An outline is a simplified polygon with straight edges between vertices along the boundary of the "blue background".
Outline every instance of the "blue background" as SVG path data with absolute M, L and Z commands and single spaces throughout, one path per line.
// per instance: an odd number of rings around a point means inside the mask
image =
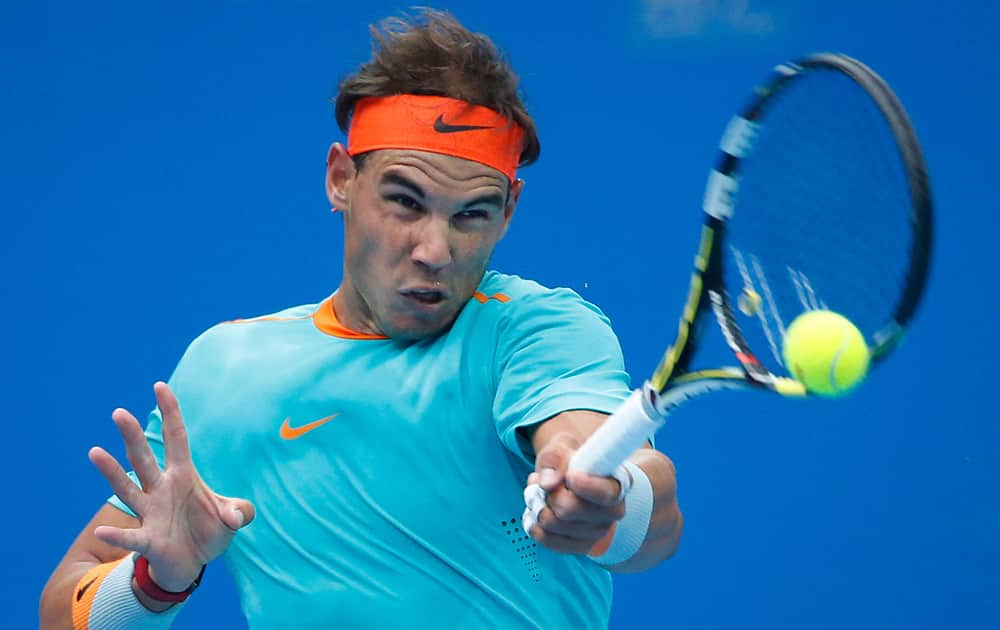
M 998 12 L 992 2 L 776 2 L 728 0 L 631 0 L 607 4 L 509 1 L 436 3 L 502 45 L 522 76 L 525 95 L 542 133 L 543 159 L 521 173 L 528 182 L 512 230 L 495 255 L 495 268 L 574 288 L 604 308 L 617 326 L 634 379 L 648 374 L 671 337 L 687 281 L 704 179 L 723 126 L 749 89 L 774 63 L 815 50 L 838 50 L 857 56 L 881 72 L 908 107 L 927 155 L 937 206 L 938 244 L 928 296 L 906 346 L 853 397 L 835 402 L 789 402 L 744 393 L 707 397 L 678 412 L 657 442 L 677 463 L 687 532 L 677 557 L 644 575 L 618 577 L 612 627 L 655 616 L 673 628 L 1000 628 L 997 483 L 1000 478 L 993 330 L 999 305 L 994 276 Z M 4 363 L 2 402 L 8 424 L 3 474 L 9 485 L 2 525 L 10 584 L 3 591 L 5 627 L 32 627 L 40 588 L 72 540 L 109 492 L 85 453 L 99 443 L 123 455 L 109 412 L 120 405 L 144 415 L 153 403 L 151 383 L 167 377 L 188 342 L 212 323 L 321 299 L 340 281 L 341 228 L 323 196 L 324 157 L 329 142 L 340 139 L 329 102 L 338 80 L 368 55 L 367 24 L 407 6 L 378 0 L 357 2 L 231 0 L 227 2 L 8 2 L 0 14 L 0 109 Z M 176 627 L 241 627 L 236 591 L 221 565 L 213 568 Z

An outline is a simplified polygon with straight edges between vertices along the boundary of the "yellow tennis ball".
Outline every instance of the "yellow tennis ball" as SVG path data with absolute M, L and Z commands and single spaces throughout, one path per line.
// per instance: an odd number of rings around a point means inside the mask
M 870 354 L 863 335 L 852 322 L 840 314 L 826 310 L 813 310 L 798 316 L 786 330 L 783 345 L 783 353 L 787 369 L 812 393 L 832 397 L 843 395 L 849 392 L 865 378 L 870 363 Z

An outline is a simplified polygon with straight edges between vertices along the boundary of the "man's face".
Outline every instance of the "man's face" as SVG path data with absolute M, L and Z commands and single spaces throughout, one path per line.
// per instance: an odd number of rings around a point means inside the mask
M 333 145 L 328 162 L 327 188 L 331 203 L 345 215 L 345 249 L 344 280 L 334 300 L 338 316 L 345 325 L 360 332 L 385 335 L 399 339 L 416 339 L 432 335 L 448 327 L 477 288 L 496 244 L 505 233 L 523 183 L 520 179 L 511 185 L 502 173 L 479 163 L 447 155 L 411 150 L 380 150 L 369 155 L 360 171 L 354 169 L 352 160 L 341 145 Z

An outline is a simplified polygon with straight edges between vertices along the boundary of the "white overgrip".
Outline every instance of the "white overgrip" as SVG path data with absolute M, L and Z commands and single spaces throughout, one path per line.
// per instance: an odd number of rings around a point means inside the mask
M 635 390 L 627 400 L 587 439 L 574 456 L 569 465 L 570 470 L 581 470 L 593 475 L 609 476 L 636 450 L 644 445 L 649 439 L 665 422 L 666 416 L 656 411 L 646 399 L 645 388 Z

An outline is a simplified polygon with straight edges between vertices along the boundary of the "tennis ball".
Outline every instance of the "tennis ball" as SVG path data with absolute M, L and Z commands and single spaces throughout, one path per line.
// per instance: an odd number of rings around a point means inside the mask
M 783 345 L 783 354 L 787 369 L 812 393 L 824 396 L 834 397 L 846 394 L 862 381 L 866 375 L 870 360 L 869 350 L 862 334 L 852 322 L 840 314 L 827 310 L 813 310 L 798 316 L 786 330 Z

